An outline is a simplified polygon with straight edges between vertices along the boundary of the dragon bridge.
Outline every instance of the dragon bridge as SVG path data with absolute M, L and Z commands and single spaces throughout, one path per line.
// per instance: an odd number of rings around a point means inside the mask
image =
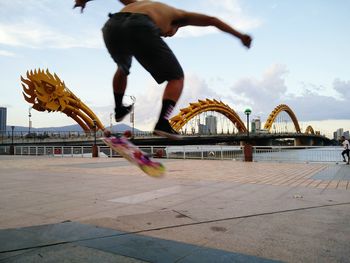
M 306 129 L 305 132 L 305 134 L 315 134 L 315 132 L 312 126 L 309 125 Z
M 269 130 L 271 129 L 272 125 L 274 122 L 279 113 L 280 113 L 283 111 L 287 113 L 290 117 L 295 127 L 295 129 L 297 133 L 301 133 L 300 127 L 297 119 L 294 113 L 290 108 L 290 107 L 284 104 L 280 104 L 272 111 L 267 120 L 265 124 L 264 129 Z
M 102 123 L 89 107 L 88 107 L 66 87 L 64 82 L 60 80 L 56 74 L 52 75 L 47 69 L 46 71 L 38 69 L 38 70 L 31 71 L 26 73 L 27 80 L 21 76 L 22 85 L 24 92 L 22 92 L 25 100 L 29 103 L 33 104 L 32 108 L 39 111 L 58 112 L 62 112 L 73 119 L 81 126 L 84 131 L 91 131 L 95 129 L 95 122 L 98 129 L 103 129 L 104 127 Z
M 175 116 L 170 119 L 170 123 L 175 130 L 179 131 L 189 120 L 198 115 L 204 112 L 210 111 L 214 111 L 222 114 L 232 122 L 238 130 L 240 132 L 246 132 L 247 130 L 243 122 L 238 115 L 232 108 L 225 104 L 221 101 L 207 99 L 205 100 L 198 100 L 198 102 L 192 103 L 186 108 L 181 109 L 179 113 Z

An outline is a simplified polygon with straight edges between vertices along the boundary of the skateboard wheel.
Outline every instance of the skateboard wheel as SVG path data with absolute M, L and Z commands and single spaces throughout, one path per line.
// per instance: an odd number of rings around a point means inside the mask
M 129 138 L 133 135 L 132 134 L 130 130 L 128 130 L 124 132 L 124 136 L 127 138 Z

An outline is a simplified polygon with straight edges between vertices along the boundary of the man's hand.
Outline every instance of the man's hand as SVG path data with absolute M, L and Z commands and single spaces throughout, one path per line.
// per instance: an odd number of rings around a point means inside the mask
M 82 13 L 84 8 L 85 8 L 87 2 L 92 0 L 75 0 L 75 4 L 73 8 L 80 7 L 81 7 L 81 13 Z
M 242 35 L 240 39 L 241 39 L 242 44 L 248 48 L 250 48 L 252 40 L 252 38 L 248 35 Z

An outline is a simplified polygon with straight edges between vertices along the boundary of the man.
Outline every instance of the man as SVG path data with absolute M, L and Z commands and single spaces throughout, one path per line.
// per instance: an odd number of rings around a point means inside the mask
M 115 118 L 117 122 L 122 120 L 131 110 L 132 106 L 124 106 L 122 103 L 127 84 L 127 78 L 131 64 L 132 57 L 135 57 L 139 62 L 152 76 L 159 84 L 167 80 L 167 84 L 163 94 L 162 107 L 159 118 L 154 130 L 155 134 L 168 137 L 174 139 L 180 138 L 179 134 L 171 127 L 168 120 L 182 92 L 184 81 L 184 73 L 178 61 L 173 53 L 161 37 L 169 37 L 174 35 L 180 27 L 189 26 L 213 26 L 240 39 L 243 45 L 249 48 L 252 40 L 250 36 L 241 33 L 219 19 L 218 18 L 197 13 L 184 11 L 159 2 L 147 1 L 125 0 L 120 0 L 125 6 L 119 13 L 113 14 L 104 26 L 102 30 L 105 43 L 108 50 L 118 67 L 113 79 L 113 86 L 115 101 Z M 75 0 L 76 3 L 74 7 L 81 7 L 82 12 L 87 2 L 91 0 Z
M 344 149 L 341 154 L 342 154 L 343 160 L 343 162 L 346 162 L 345 154 L 348 158 L 347 164 L 349 165 L 350 160 L 349 155 L 350 157 L 350 146 L 349 141 L 344 137 L 346 136 L 341 136 L 342 146 L 343 144 Z

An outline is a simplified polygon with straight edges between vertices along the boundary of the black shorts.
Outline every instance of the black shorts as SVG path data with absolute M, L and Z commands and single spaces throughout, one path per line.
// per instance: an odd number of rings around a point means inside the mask
M 102 29 L 104 40 L 107 48 L 111 56 L 118 65 L 123 71 L 128 76 L 132 60 L 134 56 L 139 62 L 153 77 L 159 83 L 175 79 L 181 79 L 184 75 L 183 71 L 178 61 L 173 53 L 161 37 L 161 31 L 147 15 L 135 13 L 114 13 L 106 23 Z

